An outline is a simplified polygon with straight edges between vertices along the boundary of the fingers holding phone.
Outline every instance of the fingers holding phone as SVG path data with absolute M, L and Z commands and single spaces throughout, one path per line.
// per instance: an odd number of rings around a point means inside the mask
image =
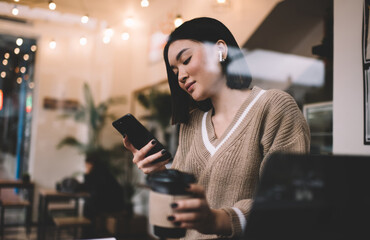
M 134 147 L 129 140 L 127 136 L 124 136 L 123 141 L 125 148 L 132 152 L 134 157 L 133 156 L 133 161 L 143 173 L 148 174 L 154 172 L 161 171 L 166 169 L 165 165 L 169 162 L 171 158 L 166 159 L 168 160 L 162 161 L 155 161 L 163 157 L 167 152 L 164 148 L 163 150 L 156 153 L 149 155 L 148 154 L 151 150 L 157 144 L 156 140 L 152 140 L 139 150 Z
M 125 133 L 123 136 L 123 144 L 125 148 L 134 154 L 134 152 L 138 151 L 131 143 L 128 139 L 127 135 Z

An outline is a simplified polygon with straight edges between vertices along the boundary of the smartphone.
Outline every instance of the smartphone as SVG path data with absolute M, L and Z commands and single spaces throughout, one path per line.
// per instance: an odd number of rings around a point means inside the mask
M 132 114 L 128 113 L 122 117 L 112 122 L 113 127 L 123 136 L 126 134 L 129 140 L 136 149 L 140 149 L 146 145 L 154 139 L 157 142 L 153 148 L 148 152 L 146 156 L 148 156 L 163 150 L 164 146 L 154 137 L 152 133 L 145 128 Z M 172 157 L 170 153 L 166 149 L 166 153 L 158 159 L 152 162 L 154 163 L 164 161 Z

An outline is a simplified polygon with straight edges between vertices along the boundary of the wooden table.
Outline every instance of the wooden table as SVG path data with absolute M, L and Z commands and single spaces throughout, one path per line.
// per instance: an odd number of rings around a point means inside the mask
M 5 225 L 4 220 L 5 208 L 26 208 L 26 212 L 25 223 L 27 230 L 27 234 L 29 234 L 31 225 L 32 217 L 33 196 L 34 192 L 34 182 L 25 182 L 21 180 L 11 179 L 0 179 L 0 200 L 1 214 L 0 212 L 1 218 L 0 220 L 1 224 L 0 231 L 1 237 L 3 234 L 3 229 Z M 23 199 L 13 192 L 16 190 L 20 190 L 22 189 L 27 190 L 27 194 L 26 199 Z
M 39 207 L 38 224 L 38 228 L 37 239 L 40 240 L 44 240 L 45 238 L 46 229 L 46 225 L 48 217 L 48 205 L 53 202 L 59 201 L 63 201 L 74 200 L 75 202 L 75 214 L 77 215 L 79 211 L 78 212 L 79 204 L 79 199 L 89 198 L 90 194 L 85 192 L 71 193 L 59 192 L 55 190 L 43 189 L 42 188 L 39 192 Z

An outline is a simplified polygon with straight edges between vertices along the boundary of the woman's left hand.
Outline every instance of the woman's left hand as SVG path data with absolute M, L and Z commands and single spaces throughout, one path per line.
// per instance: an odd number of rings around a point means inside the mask
M 183 228 L 190 229 L 194 229 L 201 233 L 206 234 L 218 234 L 227 235 L 231 234 L 231 223 L 228 215 L 224 210 L 218 209 L 212 209 L 210 208 L 206 199 L 204 188 L 202 186 L 195 184 L 191 184 L 188 191 L 193 194 L 194 198 L 186 199 L 177 201 L 171 205 L 175 211 L 174 215 L 170 217 L 169 216 L 169 220 L 175 223 L 178 227 Z

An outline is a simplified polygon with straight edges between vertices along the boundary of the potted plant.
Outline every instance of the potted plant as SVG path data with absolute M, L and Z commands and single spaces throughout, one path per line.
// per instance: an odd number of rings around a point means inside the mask
M 71 146 L 77 148 L 80 153 L 85 155 L 92 154 L 96 156 L 106 164 L 122 186 L 125 194 L 125 204 L 130 212 L 132 212 L 132 200 L 135 190 L 134 185 L 136 180 L 132 161 L 131 160 L 131 153 L 124 149 L 121 142 L 110 148 L 104 147 L 102 143 L 101 134 L 103 128 L 108 120 L 110 122 L 117 118 L 116 116 L 108 111 L 111 106 L 119 104 L 123 104 L 127 101 L 125 97 L 113 97 L 97 104 L 95 104 L 89 85 L 84 83 L 83 88 L 84 104 L 80 104 L 76 110 L 72 112 L 67 112 L 60 117 L 65 118 L 74 118 L 75 121 L 87 125 L 88 133 L 87 142 L 82 142 L 73 136 L 67 136 L 62 139 L 56 147 L 59 149 L 65 146 Z
M 140 104 L 146 109 L 149 110 L 149 113 L 141 116 L 141 118 L 150 122 L 155 126 L 150 129 L 153 134 L 159 139 L 161 134 L 164 141 L 163 143 L 167 148 L 171 148 L 170 143 L 170 138 L 173 133 L 170 123 L 171 115 L 171 96 L 169 92 L 165 90 L 159 90 L 153 87 L 148 93 L 142 93 L 138 94 L 137 99 Z M 171 149 L 167 149 L 172 152 Z

